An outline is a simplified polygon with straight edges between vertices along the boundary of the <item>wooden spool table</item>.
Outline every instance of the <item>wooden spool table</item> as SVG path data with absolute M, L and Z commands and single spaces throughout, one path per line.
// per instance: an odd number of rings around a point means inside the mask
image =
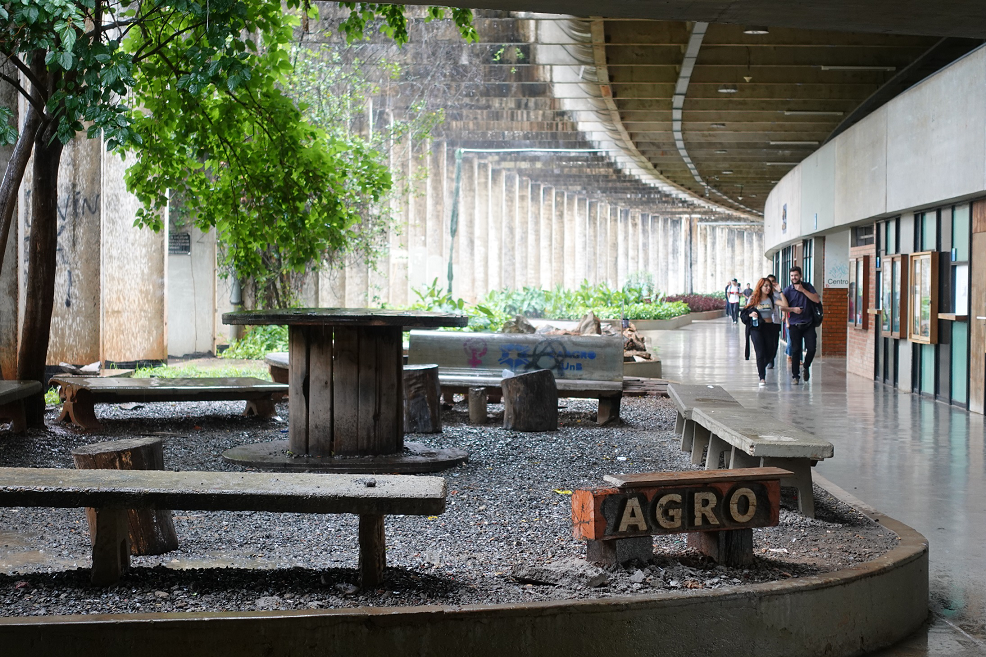
M 444 469 L 467 459 L 467 453 L 457 449 L 436 450 L 404 441 L 404 396 L 402 332 L 407 328 L 465 327 L 469 317 L 454 314 L 354 308 L 308 308 L 233 312 L 222 315 L 225 324 L 289 326 L 289 440 L 235 448 L 223 453 L 227 460 L 242 465 L 267 469 L 330 470 L 349 472 L 423 472 Z

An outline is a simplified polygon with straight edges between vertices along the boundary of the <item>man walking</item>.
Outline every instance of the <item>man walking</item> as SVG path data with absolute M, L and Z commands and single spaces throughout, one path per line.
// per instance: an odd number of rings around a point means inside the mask
M 791 354 L 792 376 L 792 384 L 799 385 L 802 374 L 806 383 L 810 377 L 810 368 L 816 349 L 816 334 L 814 326 L 814 314 L 812 304 L 820 302 L 820 297 L 811 284 L 803 281 L 801 267 L 793 266 L 790 270 L 790 285 L 782 291 L 789 307 L 789 343 Z M 805 352 L 804 361 L 802 370 L 802 351 L 803 347 Z
M 739 299 L 741 291 L 738 281 L 734 278 L 725 289 L 727 304 L 727 313 L 735 325 L 738 321 Z

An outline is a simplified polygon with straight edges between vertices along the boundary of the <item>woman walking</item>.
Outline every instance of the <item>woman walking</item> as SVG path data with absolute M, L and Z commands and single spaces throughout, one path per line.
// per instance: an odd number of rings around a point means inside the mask
M 786 309 L 788 304 L 783 294 L 779 294 L 778 299 L 771 281 L 766 278 L 761 278 L 758 282 L 756 287 L 741 315 L 743 321 L 748 327 L 749 335 L 754 347 L 760 386 L 765 386 L 766 367 L 774 355 L 776 334 L 775 308 Z

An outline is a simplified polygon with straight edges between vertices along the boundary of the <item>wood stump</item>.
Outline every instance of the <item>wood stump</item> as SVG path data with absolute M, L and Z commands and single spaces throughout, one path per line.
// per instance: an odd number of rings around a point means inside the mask
M 438 433 L 442 432 L 441 411 L 441 391 L 438 373 L 438 365 L 428 364 L 424 365 L 404 365 L 405 420 L 404 424 L 406 433 Z
M 687 543 L 688 547 L 696 549 L 708 556 L 718 563 L 730 567 L 741 567 L 751 565 L 754 559 L 753 546 L 753 531 L 749 528 L 742 529 L 700 532 L 692 532 L 688 533 Z
M 550 370 L 543 369 L 503 379 L 501 383 L 504 407 L 504 428 L 520 431 L 534 432 L 558 430 L 558 393 L 554 376 Z
M 164 470 L 163 445 L 160 438 L 144 438 L 102 442 L 81 447 L 71 450 L 76 469 L 159 470 Z M 127 512 L 131 555 L 151 555 L 162 554 L 178 548 L 178 541 L 170 510 L 152 509 L 132 509 Z M 97 510 L 87 507 L 86 512 L 90 530 L 92 544 L 96 547 L 98 529 L 101 525 L 97 520 Z
M 488 423 L 487 400 L 488 398 L 487 389 L 483 387 L 470 387 L 468 391 L 468 403 L 469 423 L 475 425 L 481 425 Z

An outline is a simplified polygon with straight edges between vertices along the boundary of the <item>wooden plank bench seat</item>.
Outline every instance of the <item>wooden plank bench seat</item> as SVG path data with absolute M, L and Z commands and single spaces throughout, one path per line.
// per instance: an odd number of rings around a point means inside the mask
M 702 457 L 702 450 L 693 450 L 694 426 L 692 411 L 697 407 L 712 408 L 726 407 L 731 408 L 742 408 L 738 402 L 721 386 L 711 385 L 699 385 L 679 384 L 675 383 L 667 386 L 668 395 L 677 409 L 675 432 L 681 436 L 681 450 L 691 452 L 693 465 L 699 464 Z
M 692 456 L 707 451 L 705 468 L 718 469 L 719 458 L 723 456 L 726 468 L 777 467 L 793 472 L 792 476 L 781 481 L 781 485 L 795 487 L 798 491 L 799 510 L 806 516 L 814 518 L 814 506 L 811 467 L 819 461 L 833 456 L 834 448 L 832 444 L 787 423 L 773 418 L 765 411 L 732 406 L 693 408 L 691 415 L 694 425 Z
M 12 431 L 19 433 L 25 432 L 27 428 L 23 400 L 32 395 L 42 393 L 43 388 L 40 382 L 36 381 L 0 380 L 0 420 L 10 420 Z
M 95 416 L 94 405 L 98 403 L 110 403 L 182 401 L 217 401 L 246 400 L 245 415 L 256 415 L 263 419 L 269 418 L 275 411 L 272 395 L 287 392 L 288 386 L 251 377 L 183 378 L 115 378 L 58 376 L 52 378 L 51 382 L 60 386 L 60 393 L 63 403 L 59 421 L 70 420 L 73 424 L 89 429 L 98 429 L 102 427 Z
M 560 397 L 596 398 L 599 403 L 596 422 L 601 425 L 617 419 L 623 394 L 623 341 L 621 336 L 557 336 L 534 334 L 516 334 L 422 331 L 411 331 L 408 355 L 408 364 L 438 364 L 439 379 L 443 392 L 467 394 L 470 388 L 500 389 L 504 369 L 520 374 L 539 369 L 552 370 Z
M 256 511 L 319 514 L 357 514 L 359 518 L 358 540 L 361 582 L 368 587 L 381 582 L 385 559 L 384 515 L 438 515 L 446 509 L 446 487 L 444 478 L 402 475 L 297 474 L 245 472 L 86 470 L 39 468 L 0 468 L 0 505 L 7 507 L 95 508 L 96 528 L 92 551 L 92 580 L 95 585 L 113 584 L 129 566 L 128 509 L 137 508 L 215 511 Z

